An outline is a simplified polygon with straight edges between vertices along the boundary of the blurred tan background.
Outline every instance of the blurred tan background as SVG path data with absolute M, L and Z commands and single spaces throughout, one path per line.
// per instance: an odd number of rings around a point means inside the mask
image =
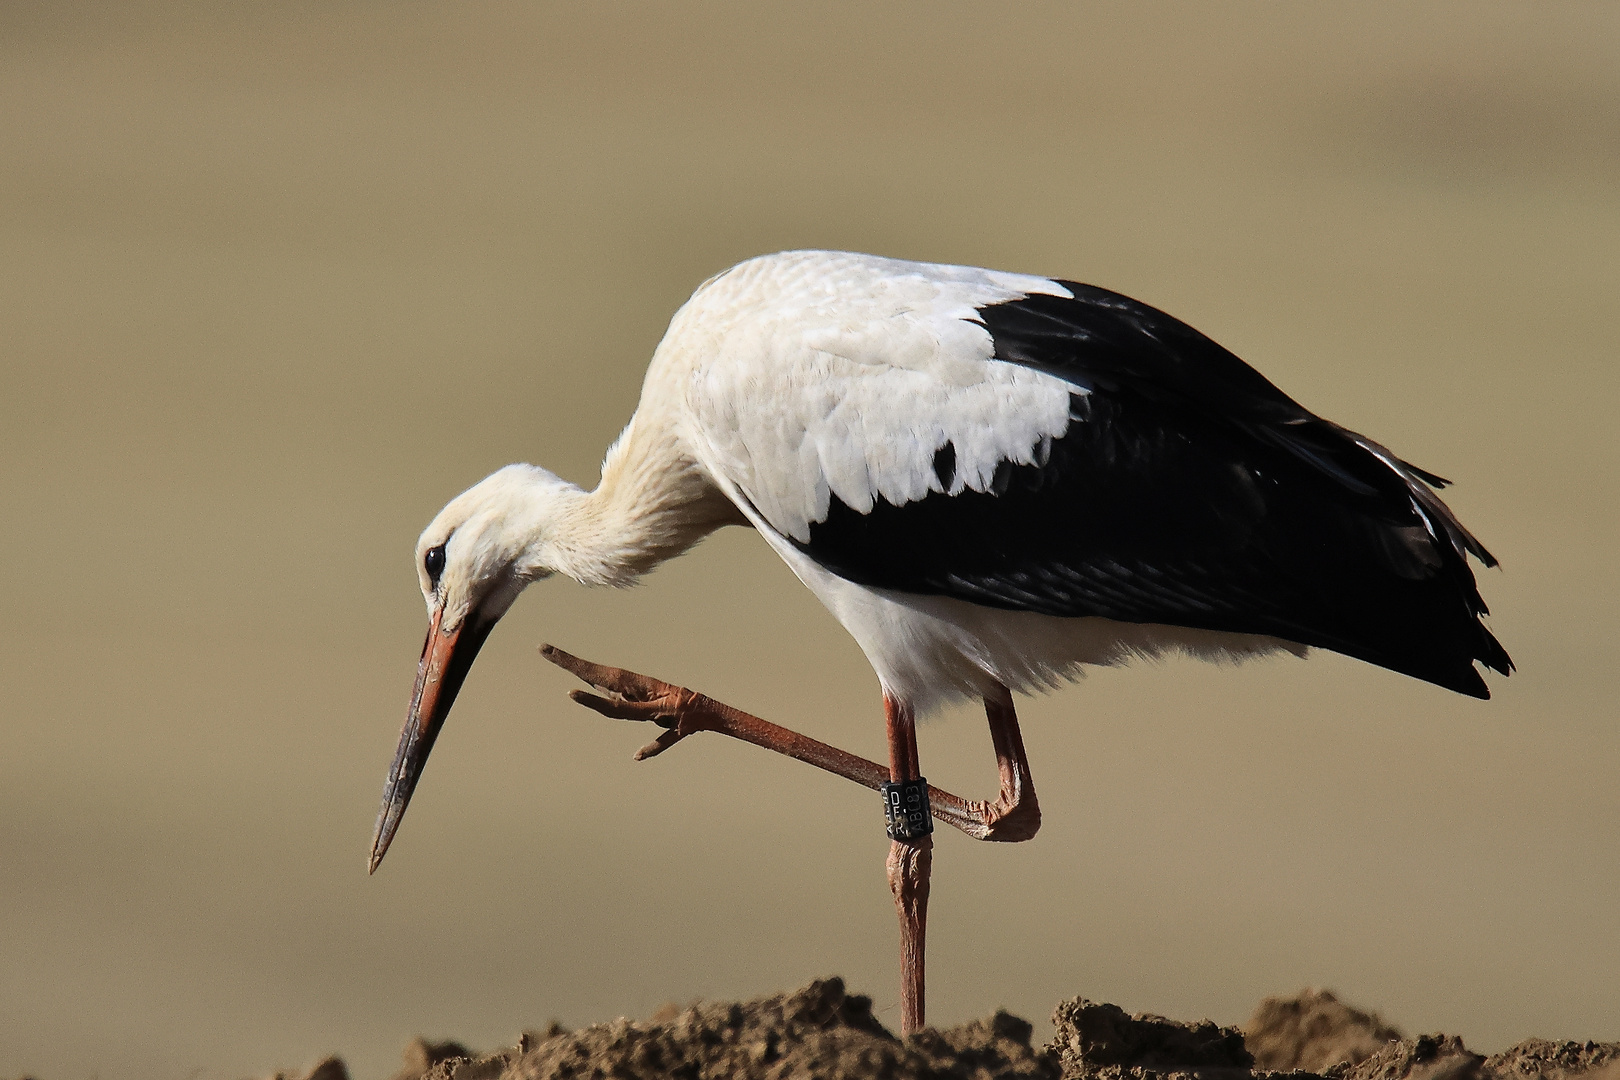
M 411 556 L 415 535 L 448 498 L 507 461 L 540 462 L 584 484 L 635 404 L 641 372 L 671 313 L 703 278 L 753 253 L 815 245 L 1062 275 L 1119 289 L 1178 314 L 1240 354 L 1305 404 L 1458 481 L 1450 502 L 1504 562 L 1482 584 L 1519 673 L 1481 704 L 1334 655 L 1224 669 L 1179 662 L 1107 672 L 1024 710 L 1047 825 L 1027 846 L 940 837 L 930 935 L 930 1019 L 953 1023 L 1004 1006 L 1038 1021 L 1075 993 L 1178 1016 L 1240 1021 L 1262 994 L 1322 983 L 1414 1030 L 1444 1029 L 1489 1052 L 1525 1036 L 1620 1038 L 1620 563 L 1620 304 L 1620 8 L 1608 3 L 871 5 L 10 4 L 0 6 L 0 485 L 5 547 L 0 656 L 0 1076 L 230 1079 L 342 1052 L 361 1078 L 387 1075 L 413 1032 L 495 1046 L 528 1025 L 645 1015 L 667 1000 L 755 995 L 841 972 L 897 1025 L 894 926 L 877 801 L 857 788 L 747 747 L 697 740 L 644 765 L 629 760 L 647 734 L 571 706 L 568 679 L 535 657 L 540 641 L 679 681 L 870 756 L 883 753 L 875 681 L 851 642 L 756 538 L 733 529 L 623 595 L 549 582 L 526 595 L 480 658 L 386 865 L 368 880 L 363 860 L 424 630 Z M 951 789 L 987 794 L 995 776 L 981 718 L 963 713 L 924 730 L 926 773 Z

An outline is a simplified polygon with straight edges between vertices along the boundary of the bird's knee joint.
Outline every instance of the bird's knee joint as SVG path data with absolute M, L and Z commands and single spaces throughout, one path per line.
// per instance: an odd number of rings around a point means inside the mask
M 985 831 L 981 838 L 987 841 L 1008 842 L 1020 842 L 1029 840 L 1037 834 L 1041 824 L 1041 810 L 1033 800 L 1019 802 L 1000 813 L 992 812 L 987 818 Z

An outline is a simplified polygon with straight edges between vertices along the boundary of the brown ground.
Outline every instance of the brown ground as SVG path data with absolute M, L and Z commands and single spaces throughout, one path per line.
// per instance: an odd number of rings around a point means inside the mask
M 552 1080 L 556 1078 L 831 1080 L 856 1077 L 890 1080 L 1380 1080 L 1620 1080 L 1620 1043 L 1526 1041 L 1490 1058 L 1469 1051 L 1457 1037 L 1435 1034 L 1407 1037 L 1377 1016 L 1344 1004 L 1328 991 L 1307 990 L 1290 997 L 1265 999 L 1243 1029 L 1177 1021 L 1076 998 L 1057 1005 L 1053 1042 L 1033 1048 L 1030 1023 L 1007 1013 L 900 1041 L 873 1018 L 870 998 L 846 993 L 842 980 L 833 977 L 795 992 L 739 1003 L 698 1004 L 684 1010 L 669 1005 L 647 1021 L 618 1020 L 573 1031 L 558 1027 L 524 1034 L 517 1047 L 479 1055 L 456 1043 L 411 1042 L 395 1080 Z M 273 1080 L 349 1080 L 345 1064 L 335 1056 L 296 1076 L 278 1073 Z

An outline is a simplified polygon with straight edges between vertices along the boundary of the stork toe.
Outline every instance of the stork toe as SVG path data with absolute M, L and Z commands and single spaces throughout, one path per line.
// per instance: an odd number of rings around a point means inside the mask
M 600 714 L 611 718 L 632 721 L 652 722 L 666 728 L 674 728 L 679 720 L 679 702 L 670 697 L 662 695 L 651 700 L 638 700 L 618 695 L 604 696 L 581 690 L 571 690 L 568 695 L 572 700 Z
M 634 701 L 648 701 L 663 695 L 677 694 L 682 689 L 669 683 L 625 669 L 598 664 L 573 655 L 546 643 L 539 650 L 541 656 L 597 689 Z

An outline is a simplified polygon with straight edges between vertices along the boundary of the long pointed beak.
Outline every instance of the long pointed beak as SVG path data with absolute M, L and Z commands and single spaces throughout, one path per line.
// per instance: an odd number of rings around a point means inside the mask
M 442 608 L 433 611 L 406 719 L 384 789 L 382 804 L 375 827 L 368 872 L 375 873 L 398 829 L 429 754 L 473 662 L 495 624 L 470 613 L 457 628 L 441 630 Z

